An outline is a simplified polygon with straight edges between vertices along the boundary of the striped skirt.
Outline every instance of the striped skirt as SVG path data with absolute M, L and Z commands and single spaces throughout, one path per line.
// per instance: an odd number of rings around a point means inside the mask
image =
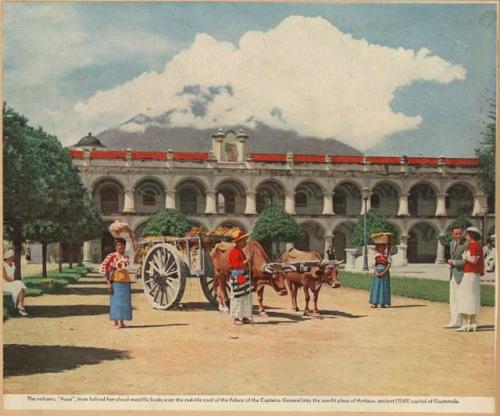
M 132 320 L 131 292 L 131 284 L 128 282 L 113 282 L 113 292 L 110 297 L 110 320 Z
M 390 273 L 386 272 L 383 277 L 379 277 L 373 276 L 372 280 L 369 303 L 375 305 L 391 305 L 390 277 Z

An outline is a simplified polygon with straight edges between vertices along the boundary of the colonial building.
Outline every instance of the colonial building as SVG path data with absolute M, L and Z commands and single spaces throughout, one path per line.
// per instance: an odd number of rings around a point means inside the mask
M 352 246 L 351 239 L 354 226 L 360 215 L 371 209 L 379 211 L 398 229 L 401 241 L 398 247 L 398 262 L 444 263 L 445 251 L 438 238 L 458 214 L 466 214 L 489 235 L 494 233 L 494 217 L 488 214 L 488 200 L 480 190 L 477 175 L 478 163 L 477 159 L 461 158 L 392 157 L 257 153 L 248 153 L 249 137 L 242 132 L 219 130 L 212 138 L 212 151 L 204 153 L 167 152 L 148 152 L 128 150 L 105 150 L 99 141 L 90 135 L 83 138 L 71 151 L 73 161 L 106 221 L 111 223 L 117 216 L 122 217 L 139 233 L 152 214 L 164 208 L 174 208 L 184 213 L 193 224 L 211 229 L 222 225 L 235 226 L 250 232 L 258 215 L 266 205 L 281 202 L 306 233 L 304 239 L 295 243 L 296 247 L 324 252 L 332 245 L 338 258 L 346 258 L 350 266 L 358 248 Z M 110 236 L 103 233 L 103 238 L 84 244 L 84 261 L 99 262 L 111 243 Z

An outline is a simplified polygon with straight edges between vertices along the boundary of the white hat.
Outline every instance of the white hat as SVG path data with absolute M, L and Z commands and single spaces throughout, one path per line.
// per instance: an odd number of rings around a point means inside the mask
M 8 259 L 14 257 L 15 254 L 13 250 L 11 249 L 10 249 L 6 251 L 3 257 L 4 259 Z
M 472 232 L 476 233 L 480 236 L 481 236 L 481 232 L 477 227 L 471 226 L 469 227 L 464 231 L 467 232 Z

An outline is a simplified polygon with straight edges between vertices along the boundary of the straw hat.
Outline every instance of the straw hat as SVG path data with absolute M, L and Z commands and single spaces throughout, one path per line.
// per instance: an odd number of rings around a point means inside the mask
M 239 231 L 233 238 L 232 242 L 236 243 L 237 242 L 242 240 L 248 238 L 249 234 L 250 233 L 245 233 L 241 231 Z
M 13 258 L 15 255 L 14 251 L 11 249 L 10 249 L 6 251 L 4 255 L 4 259 L 7 260 L 5 259 Z

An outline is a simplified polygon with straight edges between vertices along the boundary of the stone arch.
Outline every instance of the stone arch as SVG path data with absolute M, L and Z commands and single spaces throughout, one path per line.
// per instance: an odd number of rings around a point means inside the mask
M 121 182 L 111 177 L 106 177 L 97 182 L 94 183 L 93 192 L 92 194 L 94 202 L 100 211 L 102 215 L 113 215 L 122 212 L 124 205 L 124 189 Z
M 100 176 L 94 180 L 91 184 L 89 188 L 91 190 L 92 194 L 94 194 L 96 190 L 102 183 L 107 182 L 113 182 L 117 184 L 122 190 L 123 191 L 127 188 L 126 184 L 123 180 L 118 177 L 110 175 L 103 175 L 105 176 Z
M 174 184 L 172 188 L 176 190 L 186 182 L 193 183 L 191 182 L 197 183 L 199 187 L 205 191 L 206 190 L 210 188 L 210 184 L 208 183 L 207 179 L 203 177 L 193 176 L 184 176 L 177 180 Z
M 359 216 L 361 211 L 362 201 L 362 192 L 357 183 L 350 181 L 343 181 L 334 187 L 333 204 L 335 215 Z
M 230 179 L 226 179 L 220 182 L 216 187 L 217 214 L 243 214 L 245 210 L 246 196 L 245 188 L 240 181 Z
M 388 216 L 397 216 L 399 209 L 399 205 L 400 187 L 389 181 L 378 181 L 371 191 L 371 209 L 378 212 L 383 215 Z
M 203 187 L 203 183 L 195 179 L 187 178 L 177 183 L 176 188 L 176 206 L 181 213 L 188 216 L 194 216 L 202 214 L 205 212 L 206 198 L 205 188 Z
M 163 190 L 167 189 L 168 187 L 164 180 L 160 177 L 153 175 L 146 175 L 139 178 L 138 178 L 132 186 L 135 189 L 140 186 L 142 182 L 149 181 L 154 182 L 158 184 Z
M 322 255 L 324 251 L 325 243 L 325 237 L 326 231 L 324 227 L 319 223 L 315 221 L 303 221 L 299 225 L 304 234 L 302 238 L 295 242 L 294 247 L 300 250 L 306 251 L 310 251 L 310 250 L 319 252 Z
M 165 207 L 165 187 L 163 182 L 153 177 L 144 178 L 136 182 L 134 197 L 134 204 L 136 212 L 148 214 L 154 213 L 159 211 Z
M 436 211 L 438 190 L 432 183 L 422 181 L 414 184 L 409 190 L 408 203 L 408 207 L 410 215 L 415 217 L 428 216 L 435 216 Z
M 257 213 L 260 213 L 266 206 L 273 205 L 277 203 L 281 203 L 284 207 L 285 193 L 285 188 L 280 181 L 273 180 L 269 180 L 262 181 L 256 188 L 256 207 Z
M 407 253 L 408 263 L 434 263 L 436 259 L 439 231 L 435 225 L 429 222 L 421 221 L 422 222 L 417 222 L 412 225 L 408 232 L 408 244 Z
M 333 233 L 334 238 L 333 241 L 333 246 L 335 251 L 335 255 L 337 260 L 346 260 L 346 256 L 345 249 L 350 248 L 354 248 L 352 244 L 352 235 L 354 231 L 355 226 L 355 222 L 345 221 L 340 223 L 334 228 Z
M 306 180 L 301 182 L 295 189 L 295 210 L 297 215 L 321 215 L 323 210 L 323 201 L 324 189 L 315 181 Z
M 471 216 L 473 211 L 474 199 L 474 192 L 472 187 L 468 183 L 458 182 L 460 183 L 455 183 L 447 188 L 446 193 L 446 207 L 448 216 L 457 217 L 455 216 L 462 215 Z
M 319 187 L 321 191 L 323 194 L 327 191 L 325 186 L 320 180 L 313 178 L 306 178 L 308 179 L 303 179 L 299 181 L 295 187 L 295 192 L 297 189 L 297 188 L 304 184 L 312 183 L 313 184 Z

